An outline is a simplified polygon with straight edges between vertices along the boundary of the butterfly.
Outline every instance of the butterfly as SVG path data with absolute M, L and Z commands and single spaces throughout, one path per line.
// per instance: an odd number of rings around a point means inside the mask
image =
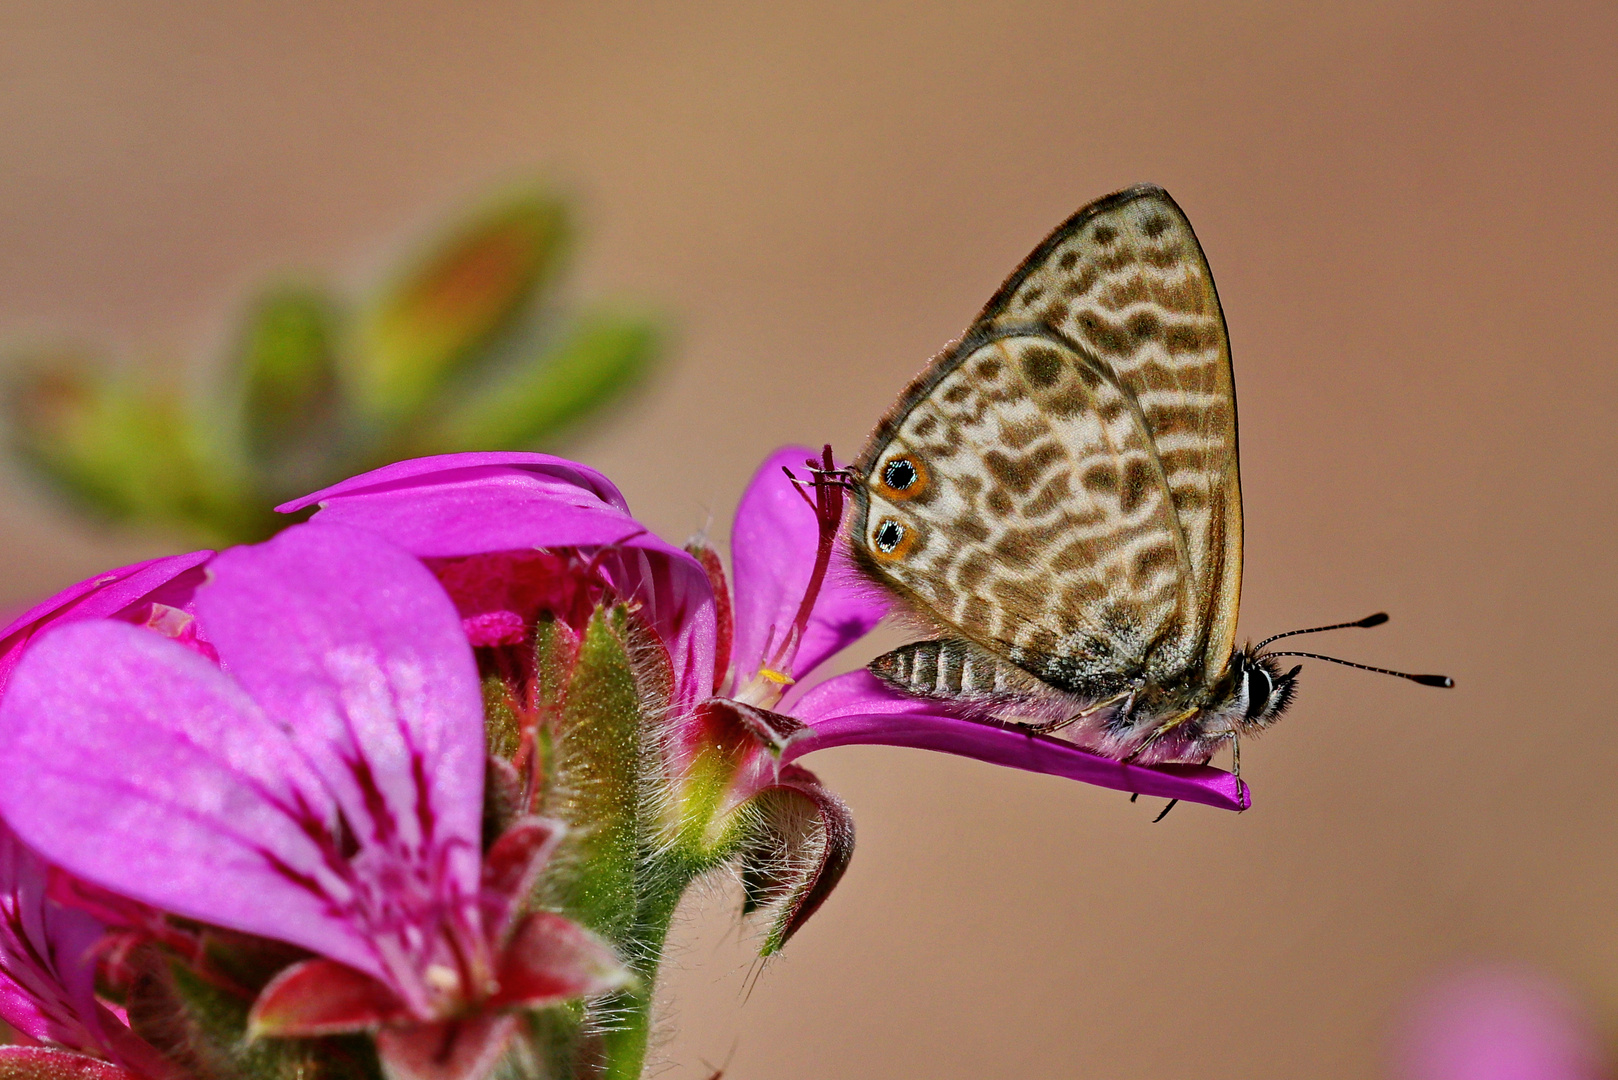
M 979 716 L 1060 737 L 1110 758 L 1141 763 L 1205 762 L 1227 741 L 1239 759 L 1239 737 L 1273 725 L 1293 699 L 1300 667 L 1283 670 L 1276 657 L 1317 654 L 1263 652 L 1274 639 L 1236 648 L 1243 542 L 1235 392 L 1226 326 L 1210 269 L 1188 219 L 1165 190 L 1143 184 L 1099 199 L 1060 224 L 1014 271 L 961 338 L 932 361 L 879 424 L 849 474 L 855 505 L 850 536 L 855 562 L 943 634 L 905 645 L 871 662 L 874 675 L 904 693 L 956 702 Z M 1440 686 L 1448 679 L 1374 669 Z M 1381 616 L 1292 634 L 1384 622 Z

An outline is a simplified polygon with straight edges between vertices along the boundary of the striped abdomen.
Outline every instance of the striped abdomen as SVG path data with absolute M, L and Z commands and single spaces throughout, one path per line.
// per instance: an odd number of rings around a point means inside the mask
M 903 692 L 920 696 L 980 702 L 1020 700 L 1039 695 L 1040 686 L 1032 676 L 1011 664 L 1003 662 L 969 642 L 961 639 L 936 639 L 910 643 L 881 656 L 869 665 L 869 669 L 886 683 Z

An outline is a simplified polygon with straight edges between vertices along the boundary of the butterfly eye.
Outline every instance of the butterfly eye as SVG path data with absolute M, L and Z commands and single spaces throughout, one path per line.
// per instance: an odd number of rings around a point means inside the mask
M 927 490 L 929 477 L 924 466 L 912 456 L 903 456 L 890 459 L 882 467 L 880 473 L 880 492 L 889 498 L 901 501 L 916 498 Z
M 1262 666 L 1254 666 L 1247 671 L 1247 692 L 1248 700 L 1246 714 L 1249 719 L 1257 718 L 1269 706 L 1271 696 L 1274 690 L 1274 684 L 1269 673 Z
M 872 535 L 872 545 L 877 555 L 889 559 L 896 560 L 904 557 L 913 546 L 914 534 L 907 526 L 891 518 L 885 518 L 879 522 Z

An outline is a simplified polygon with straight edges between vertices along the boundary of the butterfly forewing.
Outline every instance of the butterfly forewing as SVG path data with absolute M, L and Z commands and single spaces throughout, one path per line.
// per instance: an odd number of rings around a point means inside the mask
M 853 544 L 867 570 L 946 625 L 1060 688 L 1102 687 L 1108 674 L 1183 686 L 1188 693 L 1220 676 L 1232 651 L 1240 583 L 1241 527 L 1234 392 L 1225 327 L 1209 269 L 1186 217 L 1162 190 L 1143 186 L 1099 200 L 1059 227 L 1009 279 L 959 343 L 936 360 L 885 418 L 856 466 L 865 479 Z

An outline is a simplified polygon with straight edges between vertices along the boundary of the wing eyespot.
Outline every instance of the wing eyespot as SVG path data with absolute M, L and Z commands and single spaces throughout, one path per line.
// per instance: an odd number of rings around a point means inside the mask
M 891 501 L 906 501 L 920 497 L 929 490 L 931 478 L 928 470 L 915 456 L 906 454 L 893 457 L 884 462 L 877 472 L 876 487 L 880 494 Z
M 906 557 L 914 548 L 917 534 L 913 528 L 891 517 L 880 519 L 870 534 L 869 543 L 872 554 L 882 561 L 896 562 Z

